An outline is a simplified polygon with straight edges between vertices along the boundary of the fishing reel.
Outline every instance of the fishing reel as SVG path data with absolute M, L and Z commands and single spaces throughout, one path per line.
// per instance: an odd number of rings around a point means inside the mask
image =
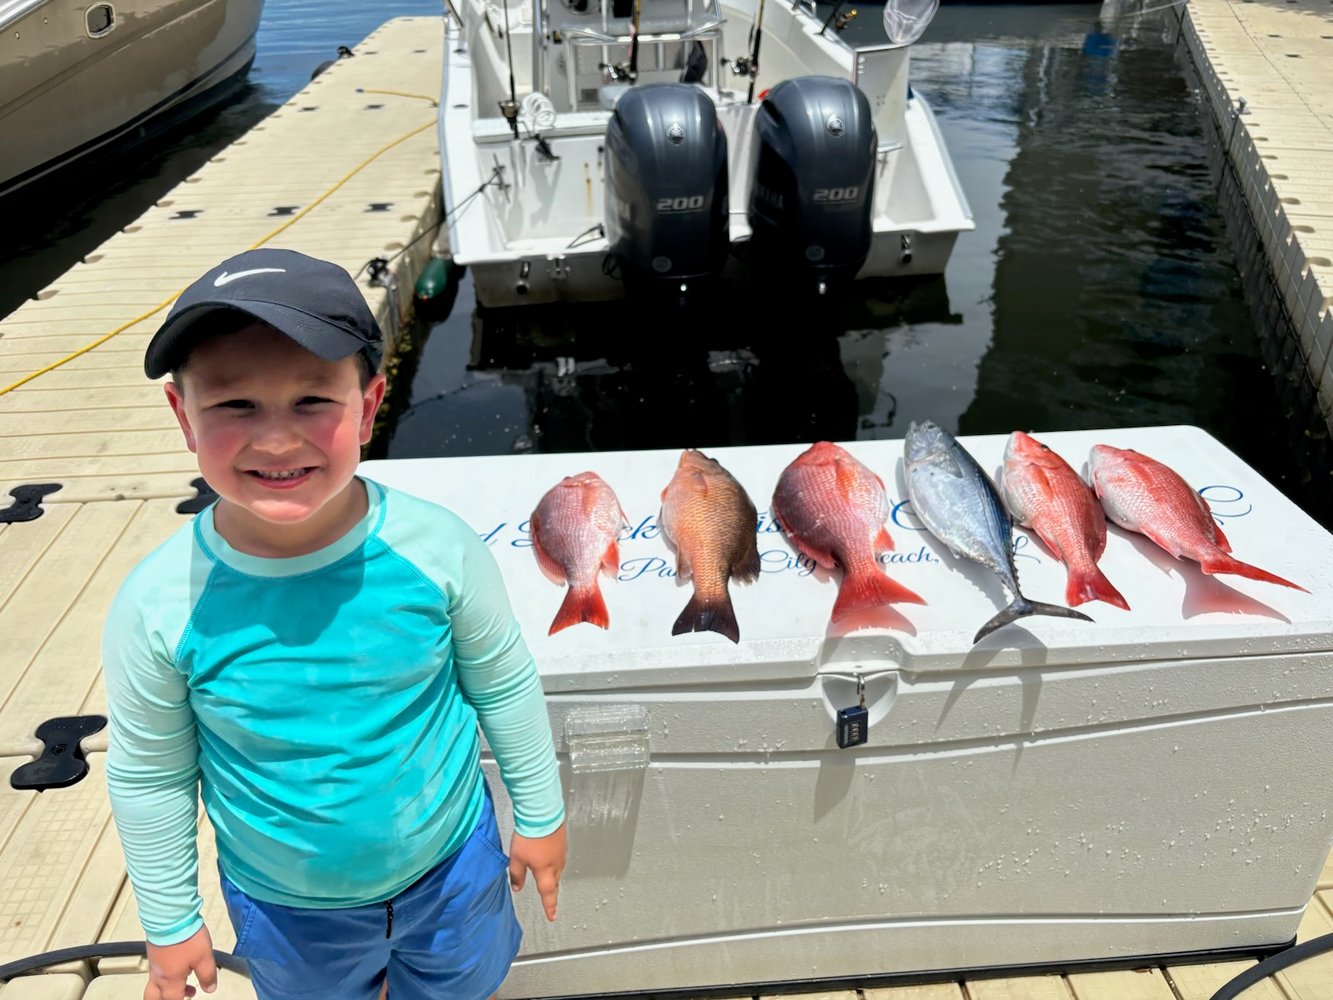
M 605 83 L 617 83 L 621 82 L 634 83 L 638 73 L 627 63 L 599 63 L 598 67 L 603 73 Z
M 848 23 L 857 18 L 859 12 L 855 8 L 837 16 L 833 23 L 834 30 L 840 32 L 845 29 Z
M 511 98 L 507 100 L 502 100 L 498 102 L 499 109 L 502 115 L 508 123 L 516 140 L 519 136 L 518 118 L 519 112 L 519 103 Z
M 758 61 L 756 56 L 746 55 L 733 59 L 723 59 L 724 63 L 729 65 L 734 76 L 747 76 L 754 77 L 758 71 Z
M 845 4 L 846 0 L 838 0 L 819 31 L 819 35 L 823 36 L 831 25 L 836 32 L 841 32 L 849 22 L 857 18 L 858 14 L 857 9 L 852 9 L 843 14 L 842 9 Z

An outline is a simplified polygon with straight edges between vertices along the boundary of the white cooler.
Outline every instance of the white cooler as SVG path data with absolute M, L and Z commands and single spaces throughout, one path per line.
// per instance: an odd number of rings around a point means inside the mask
M 690 590 L 673 579 L 674 558 L 656 526 L 661 492 L 674 471 L 678 450 L 365 462 L 367 476 L 452 507 L 490 544 L 544 681 L 568 805 L 570 852 L 555 924 L 548 924 L 530 887 L 518 900 L 525 941 L 501 996 L 534 997 L 873 980 L 882 977 L 1260 950 L 1292 940 L 1333 836 L 1333 538 L 1216 440 L 1193 426 L 1037 434 L 1081 472 L 1093 443 L 1135 448 L 1172 466 L 1206 497 L 1239 557 L 1308 587 L 1311 595 L 1237 577 L 1215 578 L 1114 527 L 1100 565 L 1133 609 L 1083 604 L 1095 623 L 1040 617 L 1022 619 L 972 646 L 974 631 L 1008 601 L 993 573 L 953 557 L 914 520 L 905 502 L 901 440 L 852 442 L 844 446 L 883 478 L 894 508 L 887 571 L 930 603 L 898 606 L 905 628 L 829 633 L 837 580 L 797 559 L 767 511 L 778 476 L 805 445 L 705 449 L 742 482 L 759 510 L 760 580 L 731 588 L 742 638 L 739 646 L 714 633 L 670 635 Z M 584 468 L 598 472 L 616 491 L 628 516 L 618 581 L 602 577 L 611 629 L 584 624 L 546 635 L 564 593 L 538 570 L 527 532 L 529 515 L 546 488 Z M 1064 603 L 1065 569 L 1026 532 L 1015 532 L 1023 591 L 1033 599 Z M 857 676 L 864 684 L 870 724 L 867 744 L 840 750 L 835 740 L 836 711 L 857 704 Z M 1004 435 L 960 439 L 993 476 L 1002 462 Z M 492 761 L 486 763 L 508 843 L 509 808 Z

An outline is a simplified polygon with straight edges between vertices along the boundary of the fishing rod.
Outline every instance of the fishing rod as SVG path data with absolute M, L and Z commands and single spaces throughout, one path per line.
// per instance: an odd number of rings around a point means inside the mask
M 511 37 L 509 19 L 508 0 L 504 0 L 503 6 L 504 22 L 509 89 L 509 100 L 499 102 L 499 107 L 503 115 L 509 124 L 515 139 L 519 139 L 518 117 L 519 107 L 516 97 L 516 89 L 513 68 Z
M 846 0 L 838 0 L 821 28 L 819 35 L 823 36 L 845 4 Z
M 750 77 L 747 99 L 747 104 L 753 103 L 757 73 L 759 69 L 759 55 L 762 36 L 762 24 L 765 4 L 765 0 L 759 0 L 759 6 L 753 32 L 753 46 L 748 59 L 747 67 Z
M 636 82 L 639 47 L 639 40 L 642 0 L 635 0 L 631 27 L 632 37 L 628 73 L 628 78 L 631 83 Z

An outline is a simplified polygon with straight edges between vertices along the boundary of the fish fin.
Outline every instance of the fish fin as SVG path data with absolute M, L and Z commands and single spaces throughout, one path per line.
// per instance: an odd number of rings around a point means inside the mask
M 1067 580 L 1066 599 L 1068 604 L 1077 606 L 1088 601 L 1100 600 L 1128 611 L 1130 607 L 1125 599 L 1098 567 L 1094 566 L 1090 570 L 1082 571 L 1069 568 Z
M 739 643 L 739 628 L 728 592 L 724 589 L 721 594 L 706 599 L 696 591 L 673 625 L 672 634 L 676 635 L 688 632 L 711 631 L 724 636 L 734 643 Z
M 1161 533 L 1150 529 L 1146 526 L 1134 525 L 1130 529 L 1146 536 L 1162 549 L 1176 558 L 1182 558 L 1183 554 L 1178 547 L 1173 544 L 1169 544 Z
M 565 628 L 584 622 L 588 622 L 604 629 L 609 629 L 609 614 L 599 587 L 595 581 L 590 586 L 583 588 L 569 588 L 547 634 L 552 635 Z
M 964 478 L 964 471 L 962 465 L 955 456 L 946 452 L 942 452 L 937 455 L 933 461 L 941 471 L 955 478 Z
M 837 562 L 829 551 L 814 549 L 790 530 L 788 526 L 790 522 L 785 518 L 780 506 L 776 492 L 770 505 L 773 516 L 784 536 L 796 552 L 814 561 L 816 565 L 826 569 L 830 569 L 836 566 Z
M 742 583 L 753 583 L 761 574 L 761 563 L 757 548 L 757 541 L 753 535 L 747 535 L 744 549 L 739 560 L 732 568 L 732 578 Z
M 827 550 L 817 549 L 811 546 L 804 541 L 788 535 L 788 539 L 794 550 L 812 561 L 819 567 L 826 570 L 835 568 L 840 564 L 833 554 Z
M 877 555 L 887 551 L 894 551 L 894 544 L 891 537 L 888 532 L 887 528 L 882 527 L 873 542 L 873 551 Z
M 613 539 L 603 554 L 601 561 L 601 569 L 609 574 L 614 575 L 619 571 L 620 561 L 619 546 L 618 539 Z
M 974 644 L 995 630 L 1020 618 L 1035 615 L 1045 615 L 1093 622 L 1090 617 L 1080 612 L 1060 606 L 1033 601 L 1019 595 L 1006 607 L 984 624 L 974 636 Z
M 694 576 L 694 569 L 685 556 L 685 551 L 677 544 L 676 551 L 676 579 L 681 581 L 681 583 L 688 583 L 690 577 Z
M 926 604 L 925 600 L 908 588 L 898 583 L 876 569 L 856 574 L 849 573 L 843 577 L 830 619 L 835 623 L 855 613 L 876 609 L 886 604 L 905 603 Z
M 1055 488 L 1046 469 L 1034 465 L 1030 469 L 1034 479 L 1038 481 L 1042 489 L 1043 497 L 1048 500 L 1052 499 L 1055 495 Z
M 1040 525 L 1035 523 L 1023 526 L 1035 534 L 1045 548 L 1057 558 L 1061 558 L 1061 551 L 1053 534 L 1049 529 L 1047 522 L 1043 521 Z
M 1127 462 L 1122 465 L 1124 473 L 1137 480 L 1140 485 L 1151 492 L 1157 492 L 1154 488 L 1156 484 L 1154 478 L 1143 464 L 1136 462 Z M 1148 457 L 1130 449 L 1125 450 L 1143 460 Z M 1148 459 L 1158 465 L 1162 465 L 1150 459 Z
M 839 496 L 845 500 L 850 497 L 858 481 L 858 472 L 849 462 L 838 460 L 835 464 L 835 483 Z
M 540 541 L 535 514 L 531 521 L 532 535 L 531 533 L 532 546 L 540 567 L 547 573 L 562 582 L 568 578 L 565 568 L 554 560 L 546 551 Z
M 802 553 L 815 562 L 818 567 L 828 570 L 833 569 L 840 565 L 838 561 L 831 552 L 812 548 L 806 546 L 802 546 L 798 548 Z
M 1201 495 L 1196 491 L 1191 491 L 1194 500 L 1202 514 L 1207 518 L 1207 522 L 1212 526 L 1214 537 L 1214 543 L 1224 552 L 1231 553 L 1231 546 L 1215 519 L 1211 509 Z
M 1306 588 L 1255 566 L 1243 562 L 1220 549 L 1216 554 L 1207 555 L 1199 560 L 1203 572 L 1207 574 L 1232 574 L 1259 581 L 1272 583 L 1309 593 Z

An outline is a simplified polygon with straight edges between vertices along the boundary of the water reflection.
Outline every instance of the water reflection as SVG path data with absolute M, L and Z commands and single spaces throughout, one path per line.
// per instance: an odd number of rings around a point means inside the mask
M 735 288 L 684 309 L 649 310 L 624 303 L 502 311 L 473 309 L 459 316 L 471 293 L 461 293 L 453 316 L 432 334 L 409 408 L 400 415 L 390 454 L 394 457 L 531 451 L 557 452 L 777 443 L 887 435 L 897 413 L 896 401 L 884 378 L 889 331 L 920 324 L 958 324 L 962 317 L 950 312 L 944 281 L 939 277 L 917 282 L 877 282 L 858 288 L 856 295 L 797 303 L 753 289 L 738 295 Z M 457 362 L 458 340 L 468 337 L 466 374 L 421 393 L 423 374 Z M 437 338 L 447 346 L 432 357 Z

